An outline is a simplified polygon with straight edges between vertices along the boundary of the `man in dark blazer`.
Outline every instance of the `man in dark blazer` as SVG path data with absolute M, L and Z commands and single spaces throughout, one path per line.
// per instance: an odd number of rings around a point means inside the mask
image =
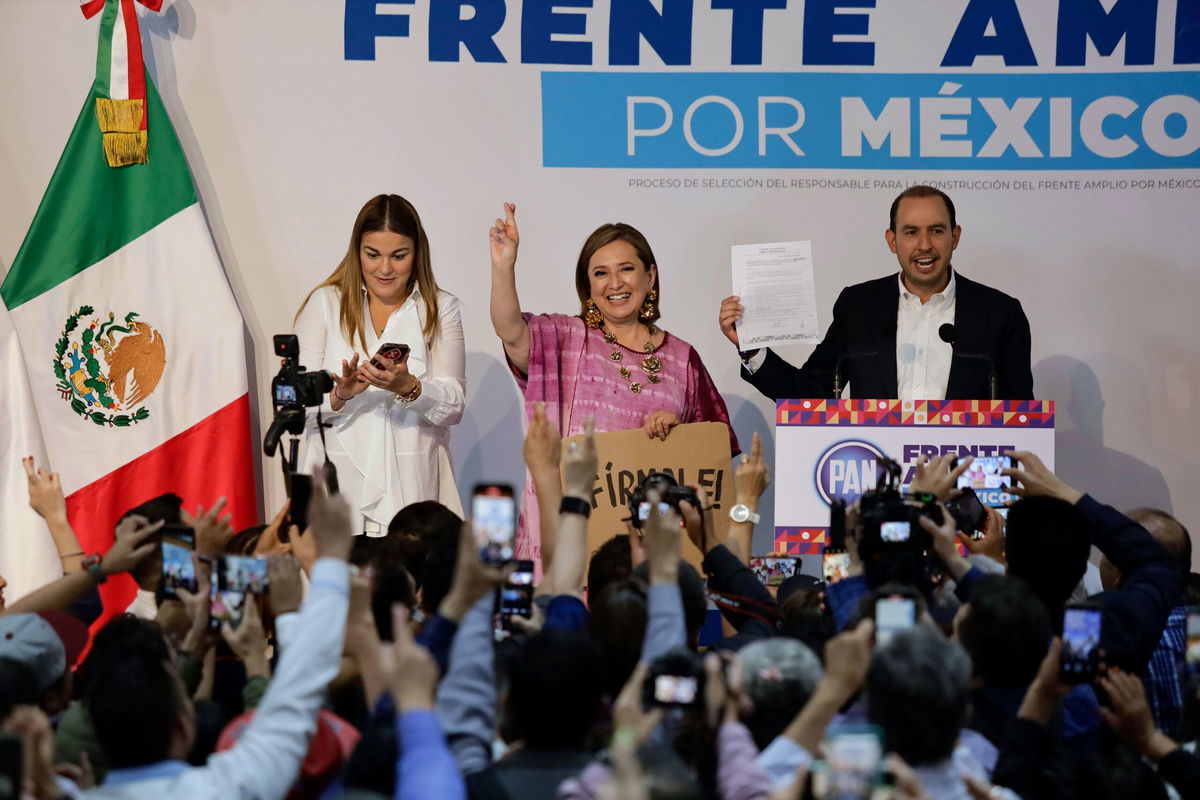
M 900 263 L 901 273 L 844 288 L 834 305 L 832 324 L 803 367 L 796 368 L 769 350 L 743 352 L 742 377 L 771 399 L 835 396 L 835 372 L 839 387 L 849 384 L 851 397 L 894 399 L 989 399 L 991 392 L 991 367 L 995 369 L 996 399 L 1010 400 L 1034 399 L 1030 361 L 1031 333 L 1026 317 L 1018 300 L 954 272 L 949 261 L 961 235 L 951 198 L 933 187 L 914 186 L 902 193 L 893 203 L 885 239 Z M 737 295 L 723 300 L 719 318 L 723 333 L 738 346 L 736 323 L 743 309 Z

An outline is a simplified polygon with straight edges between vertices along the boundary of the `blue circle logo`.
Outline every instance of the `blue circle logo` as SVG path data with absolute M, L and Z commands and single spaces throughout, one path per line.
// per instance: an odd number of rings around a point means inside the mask
M 832 505 L 834 500 L 842 500 L 848 505 L 866 493 L 875 489 L 878 482 L 878 465 L 883 456 L 881 450 L 872 444 L 861 440 L 844 440 L 831 445 L 817 461 L 814 477 L 818 492 L 826 504 Z

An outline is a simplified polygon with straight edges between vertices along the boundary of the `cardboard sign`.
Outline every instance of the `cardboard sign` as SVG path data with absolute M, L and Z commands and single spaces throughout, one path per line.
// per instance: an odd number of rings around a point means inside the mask
M 598 471 L 592 499 L 593 510 L 588 526 L 588 549 L 589 555 L 614 535 L 627 533 L 628 505 L 630 494 L 648 474 L 655 472 L 669 473 L 681 484 L 698 484 L 706 490 L 713 505 L 713 519 L 719 535 L 723 536 L 730 522 L 728 511 L 734 499 L 733 474 L 728 427 L 718 422 L 680 424 L 672 430 L 666 440 L 651 439 L 640 429 L 595 434 L 598 462 Z M 683 557 L 698 568 L 703 557 L 682 530 Z M 581 441 L 582 435 L 562 440 L 564 449 L 571 441 Z

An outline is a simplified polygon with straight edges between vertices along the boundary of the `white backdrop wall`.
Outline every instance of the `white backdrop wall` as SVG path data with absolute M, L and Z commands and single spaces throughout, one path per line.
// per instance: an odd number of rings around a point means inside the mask
M 355 0 L 167 0 L 162 14 L 143 14 L 146 59 L 184 145 L 217 246 L 246 320 L 260 425 L 268 421 L 272 333 L 287 332 L 300 301 L 339 262 L 360 204 L 378 192 L 402 193 L 419 208 L 428 231 L 439 282 L 467 303 L 468 410 L 452 441 L 461 490 L 481 479 L 520 480 L 521 405 L 488 319 L 487 229 L 505 199 L 517 202 L 522 241 L 518 271 L 523 306 L 532 311 L 574 312 L 573 263 L 584 237 L 601 222 L 623 220 L 642 228 L 657 252 L 664 290 L 664 326 L 695 345 L 724 393 L 740 438 L 763 433 L 770 457 L 773 405 L 738 378 L 736 354 L 716 326 L 717 305 L 730 291 L 730 244 L 812 239 L 821 328 L 841 287 L 896 270 L 883 238 L 887 209 L 900 184 L 947 181 L 964 233 L 953 263 L 965 274 L 1020 297 L 1031 321 L 1036 395 L 1059 402 L 1058 466 L 1067 479 L 1119 506 L 1157 505 L 1200 527 L 1199 456 L 1200 350 L 1195 321 L 1200 298 L 1200 74 L 1200 2 L 1189 0 L 1019 0 L 1009 3 L 926 0 L 789 0 L 731 46 L 731 11 L 675 0 L 657 0 L 655 7 L 677 16 L 691 6 L 692 23 L 658 43 L 666 58 L 642 40 L 634 65 L 609 45 L 610 14 L 650 4 L 597 0 L 549 19 L 545 0 L 464 2 L 463 16 L 507 12 L 494 41 L 505 63 L 481 63 L 463 46 L 454 61 L 431 61 L 429 48 L 446 46 L 429 10 L 453 14 L 458 4 L 437 0 L 379 4 Z M 0 0 L 0 273 L 18 249 L 94 74 L 96 23 L 83 20 L 74 0 Z M 891 97 L 908 98 L 911 119 L 886 144 L 861 140 L 859 157 L 842 141 L 841 96 L 861 96 L 874 116 Z M 759 156 L 756 97 L 783 94 L 802 104 L 807 118 L 792 136 L 803 157 L 776 135 Z M 662 96 L 673 110 L 673 129 L 661 136 L 637 136 L 628 156 L 628 96 Z M 1017 110 L 1019 97 L 1041 98 L 1027 125 L 1009 125 L 1004 155 L 983 156 L 996 125 L 980 98 L 989 94 Z M 731 140 L 732 114 L 713 101 L 694 113 L 694 148 L 681 133 L 687 105 L 706 93 L 728 97 L 744 114 L 744 139 L 725 156 L 702 156 Z M 363 53 L 358 35 L 378 25 L 363 14 L 407 16 L 409 36 L 374 38 L 374 59 L 346 58 Z M 550 64 L 528 63 L 548 52 L 538 23 L 566 30 L 577 20 L 584 32 L 551 36 L 552 41 L 592 43 L 583 65 L 576 46 Z M 965 58 L 949 43 L 975 26 L 975 43 L 1002 40 L 1006 54 Z M 1134 111 L 1105 100 L 1096 109 L 1130 114 L 1086 122 L 1085 106 L 1105 95 L 1130 97 Z M 283 498 L 276 465 L 262 465 L 266 509 Z M 634 127 L 653 130 L 663 118 L 660 105 L 642 104 L 635 109 Z M 788 128 L 796 119 L 795 104 L 770 107 L 769 126 Z M 720 188 L 710 182 L 745 181 L 781 181 L 781 187 Z M 1071 111 L 1048 122 L 1052 96 L 1073 99 Z M 1164 96 L 1163 119 L 1142 129 L 1149 105 Z M 772 496 L 755 549 L 770 545 Z M 839 188 L 792 185 L 817 179 L 858 182 Z M 811 348 L 794 346 L 782 354 L 799 364 Z M 1125 133 L 1135 152 L 1118 155 Z M 1059 189 L 1041 181 L 1080 182 Z

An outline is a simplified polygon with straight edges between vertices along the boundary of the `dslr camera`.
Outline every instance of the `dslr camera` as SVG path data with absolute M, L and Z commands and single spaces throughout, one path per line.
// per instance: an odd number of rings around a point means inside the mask
M 667 472 L 652 472 L 644 478 L 630 494 L 628 505 L 631 516 L 631 524 L 636 529 L 641 529 L 650 512 L 650 505 L 646 497 L 648 490 L 656 490 L 660 497 L 660 503 L 673 509 L 682 516 L 680 509 L 680 501 L 687 501 L 696 509 L 700 509 L 700 502 L 695 491 L 688 487 L 679 485 L 675 478 Z
M 273 336 L 275 354 L 283 359 L 279 372 L 272 380 L 272 398 L 275 409 L 312 407 L 321 405 L 326 394 L 333 389 L 333 381 L 331 376 L 324 370 L 309 371 L 302 365 L 298 365 L 299 352 L 298 337 L 291 334 Z
M 943 516 L 934 496 L 921 493 L 904 496 L 900 490 L 901 465 L 885 457 L 881 462 L 882 474 L 875 489 L 863 495 L 860 501 L 861 528 L 858 549 L 868 581 L 873 587 L 893 582 L 919 587 L 931 587 L 940 571 L 940 560 L 931 555 L 933 537 L 921 526 L 920 519 L 926 516 L 936 524 L 942 524 Z
M 272 396 L 274 411 L 274 418 L 264 437 L 264 452 L 269 458 L 274 456 L 280 440 L 285 432 L 298 437 L 304 431 L 306 416 L 305 407 L 320 406 L 325 396 L 333 387 L 332 377 L 325 371 L 307 371 L 304 366 L 298 364 L 299 353 L 298 336 L 288 334 L 273 336 L 275 354 L 284 359 L 279 372 L 272 380 Z M 296 449 L 294 441 L 290 460 L 294 462 Z

